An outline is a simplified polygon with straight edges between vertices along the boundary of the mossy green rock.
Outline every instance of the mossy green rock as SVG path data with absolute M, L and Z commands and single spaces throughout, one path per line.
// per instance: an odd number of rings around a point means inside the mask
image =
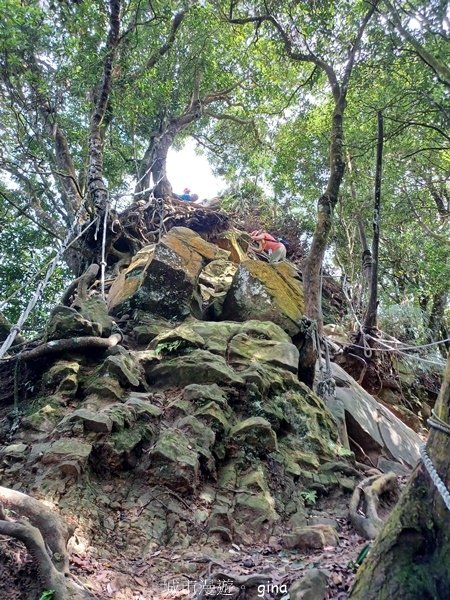
M 243 445 L 249 446 L 258 451 L 263 451 L 266 453 L 275 452 L 278 448 L 276 435 L 268 421 L 261 417 L 252 417 L 240 422 L 231 429 L 229 435 L 231 442 L 239 447 Z
M 148 473 L 149 481 L 152 485 L 165 485 L 175 492 L 188 493 L 193 493 L 198 485 L 199 465 L 198 454 L 189 437 L 183 432 L 173 429 L 169 429 L 162 432 L 157 442 L 148 455 L 149 461 Z
M 280 368 L 296 374 L 298 370 L 299 354 L 298 350 L 292 343 L 263 339 L 254 338 L 245 333 L 241 333 L 234 336 L 229 344 L 228 350 L 230 363 L 234 366 L 239 365 L 247 365 L 253 363 L 268 363 L 277 368 Z
M 141 454 L 143 445 L 153 439 L 154 435 L 154 429 L 143 423 L 138 423 L 130 427 L 124 427 L 114 432 L 110 437 L 103 439 L 95 444 L 90 459 L 93 470 L 102 475 L 105 473 L 113 473 L 131 469 L 135 467 Z
M 226 415 L 230 416 L 230 412 L 229 410 L 225 412 L 216 402 L 210 402 L 203 406 L 194 413 L 196 417 L 203 422 L 208 424 L 214 432 L 221 436 L 227 433 L 230 428 L 230 424 Z
M 217 384 L 201 384 L 193 383 L 185 387 L 183 391 L 183 398 L 189 402 L 193 402 L 198 405 L 203 406 L 212 402 L 223 407 L 227 407 L 227 396 L 224 390 L 220 388 Z
M 231 368 L 227 364 L 224 358 L 200 349 L 196 349 L 186 354 L 163 360 L 158 364 L 144 362 L 143 366 L 145 371 L 148 382 L 156 387 L 183 387 L 199 380 L 205 383 L 222 383 L 226 385 L 239 385 L 244 383 L 243 379 Z
M 58 305 L 53 310 L 46 328 L 46 337 L 47 341 L 85 336 L 101 336 L 101 327 L 97 324 L 90 321 L 84 317 L 74 308 Z
M 100 297 L 93 297 L 89 298 L 77 298 L 72 306 L 74 308 L 88 321 L 94 324 L 98 331 L 100 337 L 107 337 L 111 334 L 113 326 L 113 320 L 108 314 L 108 310 L 105 302 Z
M 44 386 L 53 393 L 60 393 L 69 396 L 75 395 L 78 389 L 78 376 L 80 369 L 80 364 L 75 361 L 70 361 L 62 360 L 57 362 L 44 374 L 43 381 Z
M 110 377 L 117 380 L 124 388 L 131 387 L 139 387 L 141 374 L 138 364 L 136 364 L 131 353 L 126 352 L 107 357 L 97 371 L 100 376 Z
M 85 431 L 90 431 L 100 433 L 107 433 L 111 432 L 113 423 L 111 419 L 103 412 L 96 412 L 82 408 L 73 412 L 68 418 L 69 422 L 80 421 L 83 423 Z
M 75 438 L 66 439 L 62 438 L 53 442 L 42 454 L 41 462 L 46 465 L 56 465 L 62 473 L 78 477 L 85 468 L 92 449 L 91 444 Z
M 302 285 L 294 268 L 287 263 L 271 264 L 260 261 L 247 260 L 240 264 L 224 303 L 222 316 L 223 320 L 245 321 L 253 319 L 264 321 L 271 321 L 277 324 L 292 337 L 299 332 L 299 324 L 304 312 L 304 297 Z

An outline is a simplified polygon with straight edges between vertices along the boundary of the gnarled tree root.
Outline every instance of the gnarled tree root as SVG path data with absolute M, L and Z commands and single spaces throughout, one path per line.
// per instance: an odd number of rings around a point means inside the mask
M 383 493 L 396 490 L 398 486 L 397 477 L 394 472 L 390 472 L 382 475 L 374 475 L 366 478 L 356 486 L 351 499 L 349 507 L 349 517 L 352 524 L 358 533 L 366 539 L 371 540 L 376 537 L 383 523 L 378 514 L 377 510 L 380 497 Z M 365 516 L 359 513 L 361 508 L 364 510 Z
M 64 292 L 60 303 L 66 306 L 70 306 L 72 297 L 73 297 L 76 291 L 80 298 L 87 298 L 88 290 L 89 286 L 94 282 L 100 269 L 99 265 L 92 263 L 82 275 L 71 282 L 71 283 Z
M 117 345 L 122 339 L 122 335 L 114 333 L 107 338 L 102 338 L 94 336 L 86 336 L 55 340 L 44 343 L 30 350 L 22 352 L 20 356 L 23 361 L 33 360 L 51 354 L 89 349 L 106 349 Z
M 6 488 L 0 486 L 0 534 L 14 538 L 22 542 L 35 561 L 43 590 L 54 590 L 53 600 L 90 600 L 94 598 L 90 593 L 80 587 L 67 577 L 69 570 L 69 559 L 66 546 L 71 533 L 69 529 L 62 519 L 40 502 L 20 492 Z M 4 507 L 8 508 L 14 516 L 26 517 L 28 521 L 13 520 L 5 514 Z

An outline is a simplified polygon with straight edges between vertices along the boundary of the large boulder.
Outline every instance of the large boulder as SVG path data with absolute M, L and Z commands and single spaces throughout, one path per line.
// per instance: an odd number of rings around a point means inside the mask
M 292 337 L 299 333 L 304 311 L 304 299 L 303 288 L 295 268 L 286 262 L 273 264 L 252 260 L 246 260 L 240 264 L 224 303 L 222 315 L 223 320 L 243 321 L 252 320 L 271 321 L 277 324 Z
M 419 447 L 421 443 L 421 437 L 366 391 L 347 373 L 339 365 L 332 363 L 332 374 L 336 382 L 336 398 L 335 407 L 330 406 L 330 410 L 336 410 L 339 406 L 346 425 L 348 435 L 360 445 L 373 461 L 377 461 L 383 455 L 388 458 L 410 467 L 414 467 L 419 457 Z
M 230 258 L 233 262 L 238 264 L 248 259 L 247 252 L 251 241 L 248 233 L 238 231 L 232 229 L 221 233 L 215 238 L 214 243 L 221 248 L 230 252 Z
M 117 315 L 123 315 L 137 309 L 141 309 L 155 316 L 170 319 L 184 319 L 190 314 L 201 316 L 202 301 L 198 289 L 198 278 L 204 266 L 215 259 L 228 259 L 229 253 L 207 242 L 192 230 L 181 227 L 174 227 L 163 237 L 159 244 L 146 247 L 135 256 L 126 271 L 118 277 L 111 287 L 108 297 L 108 305 L 111 312 Z

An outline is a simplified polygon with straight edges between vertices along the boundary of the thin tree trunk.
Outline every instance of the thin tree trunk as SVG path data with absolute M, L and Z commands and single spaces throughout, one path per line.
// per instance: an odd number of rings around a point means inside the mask
M 333 220 L 333 210 L 337 203 L 339 191 L 345 169 L 345 164 L 343 154 L 343 120 L 345 104 L 345 94 L 341 93 L 335 104 L 332 120 L 332 125 L 330 151 L 330 173 L 326 190 L 319 200 L 316 225 L 310 249 L 303 268 L 303 278 L 306 299 L 305 308 L 306 316 L 316 322 L 320 333 L 322 333 L 323 327 L 320 308 L 320 273 Z
M 361 214 L 357 211 L 356 218 L 362 252 L 361 257 L 362 278 L 361 293 L 358 305 L 359 311 L 365 306 L 372 274 L 372 254 L 368 245 L 365 227 Z M 355 207 L 358 205 L 356 187 L 354 176 L 353 166 L 351 158 L 349 154 L 347 154 L 347 162 L 350 179 L 350 185 L 352 198 Z
M 376 164 L 374 209 L 373 220 L 372 260 L 371 270 L 370 291 L 367 311 L 364 322 L 364 327 L 365 331 L 370 332 L 376 327 L 377 319 L 378 295 L 378 277 L 379 255 L 380 224 L 381 194 L 382 157 L 383 153 L 383 117 L 381 111 L 378 111 L 377 119 L 378 123 L 378 131 Z
M 108 197 L 108 191 L 104 180 L 102 123 L 106 113 L 112 85 L 112 78 L 114 61 L 120 37 L 120 0 L 110 0 L 110 24 L 106 46 L 106 53 L 103 68 L 103 77 L 98 96 L 91 119 L 89 137 L 88 189 L 92 199 L 95 208 L 99 211 L 104 210 Z
M 428 341 L 433 342 L 438 340 L 441 334 L 442 322 L 447 304 L 448 295 L 447 291 L 433 293 L 432 303 L 428 323 Z
M 423 463 L 419 462 L 402 496 L 375 542 L 366 561 L 358 572 L 355 584 L 349 598 L 357 600 L 417 600 L 434 599 L 438 600 L 450 597 L 450 512 L 446 507 L 437 488 L 431 479 Z M 450 436 L 432 428 L 427 445 L 427 452 L 436 470 L 448 490 L 450 483 Z M 450 355 L 449 355 L 443 382 L 435 408 L 436 415 L 445 422 L 449 424 L 450 410 Z

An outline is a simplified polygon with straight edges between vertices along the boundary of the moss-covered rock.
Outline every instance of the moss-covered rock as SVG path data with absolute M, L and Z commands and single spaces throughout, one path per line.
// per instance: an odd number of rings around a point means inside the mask
M 187 354 L 181 356 L 177 356 L 162 361 L 158 364 L 149 363 L 145 361 L 143 365 L 146 375 L 148 383 L 160 388 L 169 387 L 183 387 L 199 380 L 205 383 L 221 383 L 227 385 L 238 385 L 244 383 L 243 379 L 232 369 L 227 364 L 224 358 L 207 351 L 199 349 L 195 349 Z
M 301 528 L 283 536 L 283 543 L 286 548 L 291 549 L 296 549 L 304 551 L 323 548 L 326 546 L 337 546 L 339 542 L 339 537 L 335 529 L 328 525 L 314 525 Z
M 238 489 L 241 491 L 236 496 L 233 512 L 236 533 L 243 542 L 255 539 L 267 539 L 272 534 L 274 525 L 280 518 L 275 509 L 275 500 L 270 492 L 262 466 L 260 466 L 248 473 L 241 475 L 238 479 Z
M 85 431 L 90 431 L 100 433 L 108 433 L 112 431 L 113 422 L 108 416 L 108 415 L 102 412 L 96 412 L 82 408 L 75 411 L 66 419 L 70 422 L 82 421 Z
M 78 477 L 86 467 L 88 459 L 92 450 L 92 445 L 82 440 L 75 438 L 62 438 L 53 442 L 46 448 L 42 454 L 41 460 L 42 464 L 47 465 L 56 466 L 58 470 L 63 474 Z
M 97 375 L 116 379 L 123 388 L 138 387 L 141 385 L 141 380 L 142 374 L 140 370 L 139 365 L 134 359 L 132 353 L 124 351 L 118 352 L 111 356 L 107 356 L 97 371 Z
M 199 406 L 203 406 L 212 402 L 213 402 L 222 407 L 227 407 L 227 396 L 224 390 L 220 388 L 217 384 L 202 384 L 192 383 L 185 387 L 183 391 L 183 398 L 189 402 L 193 402 Z
M 150 485 L 165 485 L 174 491 L 184 493 L 193 493 L 197 487 L 198 483 L 199 467 L 200 467 L 198 453 L 186 433 L 172 429 L 167 429 L 161 433 L 159 438 L 155 445 L 148 454 L 149 463 L 147 471 Z
M 270 453 L 276 451 L 278 448 L 276 435 L 268 421 L 261 417 L 251 417 L 240 422 L 233 427 L 230 431 L 229 436 L 231 444 L 238 447 L 242 445 L 248 446 L 259 452 Z
M 43 380 L 44 387 L 52 393 L 59 393 L 68 396 L 72 396 L 76 395 L 78 388 L 78 376 L 80 369 L 80 365 L 77 361 L 61 360 L 55 363 L 44 375 Z
M 136 467 L 138 460 L 141 455 L 142 448 L 145 443 L 149 443 L 154 437 L 155 433 L 154 429 L 146 423 L 138 422 L 131 427 L 125 426 L 117 427 L 110 437 L 97 441 L 94 445 L 90 460 L 93 470 L 100 474 L 109 474 L 131 469 Z
M 53 310 L 48 321 L 46 329 L 46 337 L 47 341 L 84 336 L 100 336 L 101 332 L 101 326 L 90 321 L 81 315 L 78 311 L 73 308 L 60 305 L 57 305 Z
M 222 318 L 226 320 L 245 321 L 253 319 L 264 321 L 271 321 L 277 324 L 292 337 L 299 332 L 298 324 L 301 320 L 304 312 L 304 302 L 303 289 L 297 273 L 293 267 L 286 263 L 272 264 L 257 261 L 247 260 L 240 264 L 224 303 Z
M 298 367 L 299 354 L 297 349 L 292 343 L 263 339 L 254 338 L 245 333 L 241 333 L 235 335 L 231 340 L 228 347 L 229 362 L 234 366 L 247 366 L 253 363 L 268 363 L 278 368 L 297 373 Z
M 114 322 L 108 314 L 108 309 L 104 300 L 99 297 L 93 297 L 83 298 L 77 297 L 72 306 L 74 308 L 87 320 L 95 325 L 96 328 L 100 337 L 107 337 L 111 335 Z
M 168 232 L 155 247 L 154 251 L 142 256 L 137 255 L 120 280 L 111 289 L 108 299 L 109 309 L 115 314 L 130 313 L 133 309 L 138 308 L 157 316 L 169 319 L 175 318 L 184 319 L 190 314 L 201 316 L 201 299 L 197 289 L 198 279 L 204 265 L 213 260 L 228 257 L 228 253 L 207 242 L 192 230 L 176 226 Z
M 204 423 L 208 425 L 220 438 L 227 434 L 230 428 L 229 419 L 231 412 L 230 410 L 225 410 L 215 402 L 211 401 L 200 408 L 195 412 L 195 416 Z

